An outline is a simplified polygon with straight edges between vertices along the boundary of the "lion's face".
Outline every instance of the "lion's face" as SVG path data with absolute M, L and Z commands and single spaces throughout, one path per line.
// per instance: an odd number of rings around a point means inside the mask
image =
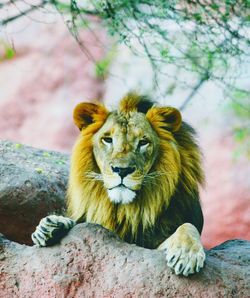
M 79 161 L 78 170 L 80 177 L 85 177 L 86 180 L 91 179 L 101 180 L 108 196 L 111 202 L 126 204 L 133 202 L 146 186 L 153 185 L 159 175 L 165 174 L 168 187 L 164 192 L 172 193 L 178 180 L 180 161 L 179 153 L 172 132 L 178 130 L 181 124 L 181 116 L 178 110 L 170 107 L 153 107 L 152 103 L 139 96 L 130 94 L 122 100 L 117 111 L 109 112 L 101 105 L 89 103 L 82 103 L 77 106 L 74 111 L 74 121 L 81 131 L 81 145 L 76 147 L 78 153 L 73 155 L 78 156 Z M 159 164 L 159 159 L 164 158 L 164 164 Z M 156 162 L 158 169 L 154 172 L 153 168 Z M 169 173 L 168 178 L 165 173 Z
M 159 138 L 148 121 L 142 113 L 131 112 L 130 114 L 113 113 L 109 116 L 102 127 L 93 137 L 93 150 L 95 158 L 101 173 L 104 185 L 107 190 L 110 200 L 115 203 L 129 203 L 133 201 L 137 193 L 141 188 L 144 182 L 151 177 L 148 174 L 157 156 L 159 144 Z

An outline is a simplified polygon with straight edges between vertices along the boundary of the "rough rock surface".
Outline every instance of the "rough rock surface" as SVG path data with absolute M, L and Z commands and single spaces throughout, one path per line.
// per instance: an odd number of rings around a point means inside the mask
M 10 298 L 17 297 L 154 297 L 248 297 L 250 281 L 250 259 L 249 254 L 250 242 L 241 240 L 235 240 L 229 241 L 207 252 L 207 258 L 206 265 L 202 272 L 188 278 L 175 276 L 166 265 L 163 251 L 151 250 L 142 248 L 122 242 L 112 233 L 97 225 L 84 223 L 75 226 L 63 240 L 57 245 L 45 248 L 31 247 L 11 242 L 3 237 L 0 240 L 0 297 Z
M 7 141 L 0 141 L 0 232 L 10 239 L 22 243 L 31 244 L 30 236 L 41 218 L 51 212 L 62 213 L 65 203 L 65 193 L 67 182 L 69 164 L 68 157 L 64 154 L 36 149 L 16 143 L 12 143 Z

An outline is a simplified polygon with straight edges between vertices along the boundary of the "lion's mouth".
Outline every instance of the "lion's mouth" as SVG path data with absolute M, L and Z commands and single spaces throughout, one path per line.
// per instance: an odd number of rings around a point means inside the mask
M 124 188 L 128 189 L 132 191 L 135 191 L 124 184 L 122 183 L 119 184 L 113 187 L 108 189 L 109 190 L 110 190 L 120 187 L 120 188 Z
M 132 202 L 136 196 L 136 192 L 128 187 L 122 183 L 121 183 L 113 187 L 108 189 L 108 194 L 111 201 L 112 202 L 117 204 L 119 203 L 123 204 L 127 204 Z

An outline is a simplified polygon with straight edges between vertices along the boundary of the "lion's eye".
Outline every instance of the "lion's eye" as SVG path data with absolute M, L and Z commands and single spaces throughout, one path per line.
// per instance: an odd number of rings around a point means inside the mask
M 138 146 L 141 147 L 145 146 L 149 144 L 149 141 L 145 139 L 143 139 L 139 141 Z
M 107 144 L 111 144 L 112 142 L 112 138 L 110 137 L 104 137 L 103 136 L 102 141 L 105 145 Z

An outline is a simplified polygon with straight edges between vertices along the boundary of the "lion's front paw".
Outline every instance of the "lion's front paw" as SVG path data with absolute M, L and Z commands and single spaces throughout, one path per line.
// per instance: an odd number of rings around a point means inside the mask
M 42 219 L 41 220 L 35 231 L 31 236 L 32 240 L 35 245 L 42 246 L 47 246 L 55 243 L 61 239 L 76 223 L 76 222 L 69 218 L 61 216 L 54 215 L 50 215 Z
M 202 267 L 203 269 L 205 258 L 205 253 L 202 245 L 200 241 L 200 237 L 198 232 L 194 226 L 190 224 L 184 224 L 177 229 L 175 233 L 166 240 L 163 244 L 161 249 L 165 249 L 166 255 L 167 265 L 174 270 L 175 274 L 179 275 L 180 274 L 187 276 L 194 273 L 199 272 Z
M 185 276 L 201 271 L 200 270 L 204 265 L 205 258 L 205 254 L 202 245 L 194 242 L 190 241 L 190 243 L 184 243 L 180 244 L 174 243 L 170 243 L 166 251 L 166 255 L 167 265 L 174 270 L 176 275 L 182 274 Z

